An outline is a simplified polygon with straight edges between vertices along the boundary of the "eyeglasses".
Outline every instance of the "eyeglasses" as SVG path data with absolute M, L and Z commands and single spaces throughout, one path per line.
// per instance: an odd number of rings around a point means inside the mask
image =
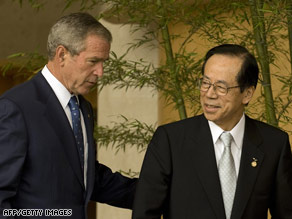
M 240 87 L 241 86 L 236 86 L 228 87 L 224 84 L 222 82 L 218 82 L 212 83 L 204 78 L 201 78 L 199 81 L 199 87 L 200 91 L 205 92 L 207 92 L 212 85 L 216 94 L 220 96 L 224 96 L 227 95 L 228 91 L 231 89 Z

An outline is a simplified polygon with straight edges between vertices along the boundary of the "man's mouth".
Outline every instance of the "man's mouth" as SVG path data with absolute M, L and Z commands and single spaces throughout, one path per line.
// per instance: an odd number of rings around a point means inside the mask
M 87 83 L 89 83 L 93 85 L 97 84 L 96 83 L 96 81 L 87 81 Z
M 221 106 L 210 104 L 204 104 L 206 111 L 211 112 L 217 111 L 220 107 Z
M 209 104 L 205 104 L 206 107 L 211 108 L 221 108 L 217 105 Z

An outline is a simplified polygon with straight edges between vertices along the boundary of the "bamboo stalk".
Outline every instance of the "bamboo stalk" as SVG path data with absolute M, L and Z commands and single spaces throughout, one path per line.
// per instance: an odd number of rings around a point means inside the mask
M 292 76 L 292 2 L 289 0 L 287 2 L 286 10 L 287 14 L 288 36 L 289 42 L 290 59 L 291 74 Z
M 180 119 L 184 119 L 187 118 L 186 108 L 185 105 L 182 93 L 181 85 L 178 79 L 178 74 L 176 65 L 173 53 L 173 51 L 170 37 L 169 30 L 167 22 L 163 19 L 164 20 L 161 20 L 163 27 L 162 25 L 161 31 L 165 53 L 166 55 L 166 61 L 169 66 L 170 66 L 171 76 L 173 82 L 175 86 L 176 92 L 175 91 L 176 95 L 172 97 L 174 101 L 178 110 L 179 115 Z M 158 3 L 162 9 L 163 11 L 164 7 L 160 4 L 162 3 L 158 0 Z
M 273 95 L 271 81 L 271 77 L 269 63 L 269 58 L 266 37 L 266 35 L 264 19 L 264 15 L 262 10 L 263 6 L 263 0 L 249 0 L 250 9 L 252 18 L 253 29 L 254 33 L 256 48 L 258 55 L 258 60 L 260 64 L 262 72 L 263 80 L 262 85 L 263 85 L 265 101 L 265 106 L 267 121 L 270 124 L 274 126 L 278 126 L 278 122 L 276 116 Z

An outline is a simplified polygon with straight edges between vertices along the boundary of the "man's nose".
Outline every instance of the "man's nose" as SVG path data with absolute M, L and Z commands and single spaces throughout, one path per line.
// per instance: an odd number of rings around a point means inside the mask
M 218 97 L 217 93 L 216 92 L 216 88 L 212 83 L 209 88 L 206 92 L 206 96 L 210 98 L 214 98 Z
M 94 75 L 99 76 L 97 77 L 102 77 L 104 72 L 103 67 L 103 62 L 100 62 L 96 64 L 94 71 Z

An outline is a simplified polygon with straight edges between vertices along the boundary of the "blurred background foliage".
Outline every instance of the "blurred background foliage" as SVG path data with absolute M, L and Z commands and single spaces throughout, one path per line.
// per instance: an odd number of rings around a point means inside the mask
M 196 86 L 198 80 L 201 76 L 201 67 L 205 52 L 214 46 L 224 43 L 236 43 L 244 46 L 250 50 L 256 57 L 260 66 L 259 93 L 245 111 L 252 117 L 283 129 L 291 135 L 291 107 L 292 99 L 291 95 L 292 79 L 291 63 L 292 49 L 292 3 L 288 0 L 161 0 L 63 0 L 67 2 L 64 11 L 77 3 L 80 7 L 80 11 L 86 11 L 97 6 L 103 8 L 103 12 L 94 14 L 98 19 L 102 18 L 119 21 L 124 24 L 131 24 L 132 34 L 141 29 L 145 30 L 145 34 L 128 45 L 127 52 L 119 57 L 113 51 L 105 66 L 104 76 L 99 80 L 97 86 L 101 93 L 104 86 L 113 85 L 115 89 L 133 88 L 138 89 L 145 87 L 153 88 L 153 92 L 158 92 L 178 115 L 179 120 L 202 113 L 199 101 L 199 91 Z M 117 152 L 135 146 L 140 151 L 145 150 L 157 125 L 153 124 L 146 124 L 140 121 L 120 116 L 122 120 L 118 119 L 109 126 L 96 126 L 96 136 L 99 146 L 113 146 Z M 27 57 L 27 61 L 21 64 L 31 72 L 37 72 L 46 62 L 46 58 L 34 52 L 30 54 L 21 53 L 10 55 L 11 62 L 3 67 L 4 73 L 21 57 Z M 157 66 L 142 59 L 136 61 L 127 59 L 127 54 L 140 47 L 159 47 L 161 54 L 160 64 Z M 45 9 L 48 0 L 29 0 L 31 6 L 37 10 Z M 23 0 L 13 0 L 22 6 Z

